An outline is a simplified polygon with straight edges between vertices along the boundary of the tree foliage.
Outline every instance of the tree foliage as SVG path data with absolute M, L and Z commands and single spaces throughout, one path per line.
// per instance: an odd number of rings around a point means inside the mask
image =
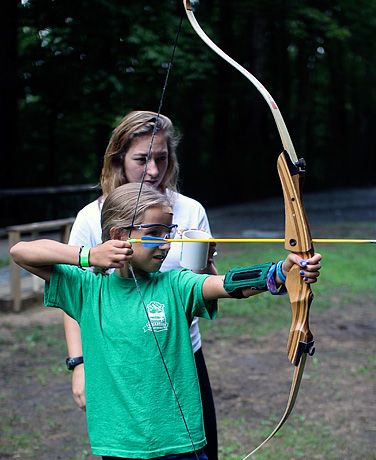
M 112 129 L 124 114 L 133 109 L 157 110 L 182 8 L 181 0 L 129 0 L 122 2 L 111 0 L 24 0 L 17 2 L 17 54 L 7 61 L 16 65 L 16 90 L 12 73 L 3 78 L 1 103 L 11 105 L 4 97 L 9 91 L 17 96 L 17 113 L 13 114 L 11 124 L 17 134 L 6 155 L 17 159 L 17 174 L 5 174 L 5 186 L 12 187 L 93 183 L 98 181 L 102 157 Z M 225 3 L 218 0 L 194 1 L 198 20 L 209 36 L 227 53 L 255 75 L 274 97 L 283 115 L 299 156 L 303 156 L 309 165 L 307 186 L 310 190 L 326 187 L 375 184 L 371 134 L 376 122 L 375 57 L 376 1 L 362 0 L 235 0 Z M 275 163 L 282 146 L 269 110 L 256 89 L 242 76 L 208 49 L 195 34 L 187 20 L 183 23 L 161 113 L 170 116 L 183 136 L 179 150 L 183 191 L 209 205 L 248 200 L 280 193 Z

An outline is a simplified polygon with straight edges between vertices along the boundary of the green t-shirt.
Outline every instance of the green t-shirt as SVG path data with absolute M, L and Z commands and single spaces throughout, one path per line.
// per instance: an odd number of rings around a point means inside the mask
M 80 324 L 85 364 L 85 379 L 88 431 L 93 453 L 97 455 L 147 459 L 155 457 L 192 451 L 192 446 L 175 398 L 135 283 L 132 278 L 123 278 L 114 273 L 110 275 L 98 275 L 67 265 L 56 265 L 53 269 L 50 282 L 45 285 L 45 305 L 59 307 Z M 184 269 L 152 274 L 137 279 L 154 330 L 196 449 L 202 448 L 206 443 L 199 386 L 189 332 L 189 326 L 194 316 L 214 319 L 217 312 L 217 301 L 204 301 L 202 294 L 202 285 L 206 276 L 194 274 L 189 270 Z

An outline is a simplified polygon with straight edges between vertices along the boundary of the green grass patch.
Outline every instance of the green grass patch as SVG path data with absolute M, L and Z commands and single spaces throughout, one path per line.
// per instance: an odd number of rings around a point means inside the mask
M 354 451 L 349 451 L 349 446 L 344 439 L 334 434 L 330 425 L 324 420 L 313 423 L 309 420 L 309 414 L 305 417 L 292 414 L 288 421 L 272 439 L 256 453 L 251 458 L 255 460 L 265 460 L 296 459 L 316 458 L 328 460 L 339 460 L 341 452 L 346 452 L 347 458 L 368 458 L 362 446 L 354 446 Z M 273 416 L 263 421 L 255 428 L 250 426 L 245 419 L 220 419 L 218 427 L 222 437 L 219 441 L 220 458 L 227 460 L 238 460 L 243 458 L 260 444 L 263 440 L 267 438 L 279 421 L 278 417 Z M 362 451 L 365 456 L 361 457 Z
M 7 259 L 0 259 L 0 267 L 8 266 L 9 264 L 9 258 L 5 258 Z

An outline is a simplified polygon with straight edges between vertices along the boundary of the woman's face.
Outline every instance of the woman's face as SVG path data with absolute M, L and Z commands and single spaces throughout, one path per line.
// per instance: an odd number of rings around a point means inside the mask
M 151 135 L 146 134 L 135 138 L 125 156 L 124 161 L 124 169 L 126 177 L 129 183 L 137 182 L 141 182 L 150 146 L 151 139 Z M 168 166 L 168 152 L 167 143 L 163 134 L 158 132 L 154 137 L 151 153 L 147 167 L 144 183 L 154 187 L 158 188 L 163 180 Z

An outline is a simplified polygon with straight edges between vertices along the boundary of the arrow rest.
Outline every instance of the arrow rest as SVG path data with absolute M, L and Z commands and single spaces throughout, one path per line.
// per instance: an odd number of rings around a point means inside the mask
M 305 174 L 306 170 L 306 162 L 304 158 L 300 158 L 295 164 L 298 168 L 300 172 L 304 172 Z

